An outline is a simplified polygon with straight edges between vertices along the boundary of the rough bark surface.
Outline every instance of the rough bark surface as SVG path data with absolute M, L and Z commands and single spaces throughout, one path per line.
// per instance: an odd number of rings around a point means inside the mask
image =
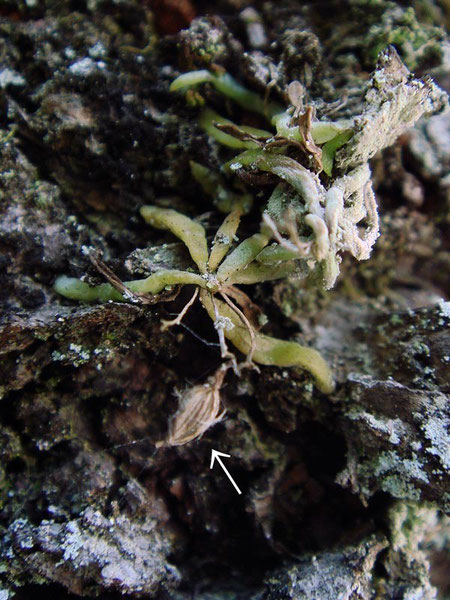
M 244 0 L 62 1 L 10 1 L 0 4 L 0 374 L 0 599 L 69 598 L 308 600 L 430 599 L 450 597 L 448 546 L 450 381 L 448 216 L 450 200 L 450 113 L 424 119 L 370 161 L 381 220 L 381 236 L 368 262 L 344 259 L 336 288 L 324 292 L 304 279 L 255 285 L 250 296 L 268 318 L 266 333 L 312 345 L 330 362 L 338 386 L 330 397 L 318 392 L 308 375 L 272 367 L 228 377 L 222 394 L 227 417 L 197 441 L 180 447 L 155 449 L 177 407 L 176 392 L 205 380 L 221 363 L 214 327 L 199 306 L 193 306 L 182 326 L 162 332 L 159 322 L 176 314 L 190 295 L 184 289 L 174 301 L 147 305 L 128 303 L 84 304 L 62 299 L 52 288 L 56 276 L 65 274 L 96 283 L 104 281 L 87 258 L 93 248 L 122 280 L 137 278 L 157 268 L 190 264 L 186 251 L 171 236 L 145 226 L 139 216 L 140 205 L 156 203 L 202 218 L 212 236 L 220 218 L 190 173 L 189 160 L 218 169 L 226 153 L 197 126 L 199 97 L 169 94 L 169 85 L 180 72 L 204 68 L 224 69 L 263 97 L 267 90 L 283 101 L 289 82 L 299 80 L 319 113 L 331 105 L 342 116 L 357 114 L 379 53 L 393 43 L 407 67 L 420 77 L 430 74 L 441 88 L 450 90 L 449 46 L 444 27 L 450 16 L 449 2 L 361 0 L 322 3 L 287 0 L 250 4 Z M 202 97 L 237 121 L 259 126 L 252 115 L 228 104 L 212 89 L 204 89 Z M 221 471 L 209 470 L 211 447 L 232 455 L 227 464 L 243 493 L 239 496 Z M 252 212 L 244 225 L 252 234 L 260 216 Z M 370 130 L 362 123 L 355 144 Z

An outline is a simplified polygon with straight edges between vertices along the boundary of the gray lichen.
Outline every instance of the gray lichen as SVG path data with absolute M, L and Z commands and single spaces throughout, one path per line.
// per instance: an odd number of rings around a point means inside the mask
M 448 260 L 444 232 L 448 209 L 448 113 L 418 123 L 392 148 L 371 158 L 372 183 L 379 204 L 381 232 L 369 261 L 357 262 L 341 247 L 340 279 L 327 294 L 308 278 L 253 286 L 254 300 L 267 316 L 270 333 L 316 347 L 332 366 L 338 389 L 327 398 L 318 393 L 305 374 L 274 366 L 230 378 L 222 392 L 226 418 L 194 444 L 155 450 L 154 442 L 163 439 L 177 403 L 173 390 L 199 385 L 199 377 L 209 377 L 220 361 L 213 330 L 194 307 L 183 328 L 161 333 L 160 320 L 173 317 L 180 304 L 149 306 L 114 303 L 85 307 L 59 299 L 51 289 L 56 276 L 65 272 L 95 286 L 102 281 L 83 250 L 96 249 L 120 279 L 141 278 L 162 268 L 187 270 L 192 264 L 182 245 L 170 245 L 167 234 L 144 227 L 137 216 L 141 204 L 153 204 L 200 217 L 209 241 L 218 224 L 217 212 L 235 194 L 255 195 L 253 207 L 243 222 L 241 240 L 254 234 L 275 181 L 271 173 L 268 186 L 255 186 L 222 172 L 218 198 L 212 200 L 191 175 L 191 160 L 215 173 L 234 153 L 212 140 L 198 125 L 199 102 L 242 124 L 265 128 L 264 117 L 232 104 L 208 84 L 185 99 L 168 91 L 178 73 L 201 68 L 220 76 L 224 69 L 259 97 L 288 106 L 287 84 L 298 79 L 319 123 L 343 121 L 356 129 L 354 155 L 365 160 L 364 122 L 378 143 L 409 122 L 409 116 L 391 109 L 397 97 L 418 113 L 421 108 L 439 108 L 440 96 L 422 75 L 429 72 L 443 89 L 448 85 L 448 45 L 441 43 L 444 2 L 415 1 L 414 14 L 402 3 L 383 0 L 347 0 L 331 4 L 324 20 L 323 3 L 268 0 L 242 15 L 242 3 L 223 0 L 205 17 L 193 18 L 191 0 L 182 0 L 170 14 L 161 10 L 169 2 L 9 2 L 2 6 L 0 29 L 0 214 L 0 290 L 2 309 L 0 324 L 0 476 L 0 600 L 48 594 L 118 595 L 208 600 L 270 600 L 301 597 L 400 598 L 427 600 L 448 589 L 448 523 L 434 507 L 449 507 L 447 434 L 449 374 L 448 305 L 437 301 L 448 293 Z M 382 75 L 371 78 L 377 54 L 393 42 L 403 61 L 418 77 Z M 232 454 L 229 468 L 244 492 L 239 499 L 226 478 L 207 470 L 211 446 Z M 284 182 L 281 209 L 294 200 L 303 226 L 302 199 L 292 185 Z M 335 163 L 330 174 L 318 175 L 325 190 L 345 175 Z M 314 246 L 317 232 L 305 223 L 302 232 Z M 164 35 L 168 28 L 189 27 L 177 38 Z M 343 205 L 357 207 L 350 192 Z M 315 163 L 299 153 L 308 170 Z
M 400 134 L 415 123 L 421 116 L 445 110 L 448 105 L 448 98 L 446 93 L 435 85 L 430 79 L 422 80 L 411 78 L 410 74 L 395 52 L 393 50 L 382 53 L 379 63 L 379 67 L 375 72 L 370 82 L 366 95 L 364 112 L 354 122 L 355 134 L 347 145 L 337 153 L 337 164 L 342 168 L 363 164 L 374 156 L 376 152 L 393 144 Z
M 370 497 L 376 490 L 381 489 L 396 498 L 407 500 L 432 500 L 445 511 L 449 509 L 449 499 L 446 493 L 450 443 L 449 430 L 448 398 L 439 392 L 425 393 L 408 388 L 392 381 L 378 381 L 370 378 L 352 375 L 350 379 L 353 390 L 353 405 L 347 416 L 352 420 L 348 422 L 349 440 L 349 465 L 338 477 L 339 482 L 349 484 L 364 497 Z M 401 413 L 393 419 L 391 410 L 374 409 L 373 401 L 374 397 L 380 408 L 384 401 L 391 402 L 393 406 L 403 405 Z M 369 407 L 371 412 L 369 417 L 366 412 Z
M 296 564 L 285 567 L 279 574 L 275 574 L 267 581 L 266 594 L 262 597 L 267 599 L 276 598 L 280 600 L 326 600 L 342 598 L 359 598 L 363 600 L 369 600 L 375 596 L 371 571 L 378 554 L 387 546 L 387 541 L 381 538 L 369 538 L 356 547 L 347 547 L 335 552 L 313 555 L 300 561 Z
M 17 571 L 19 563 L 39 581 L 47 578 L 64 583 L 71 581 L 70 588 L 72 592 L 79 594 L 108 589 L 133 594 L 137 597 L 155 593 L 162 583 L 173 586 L 180 578 L 176 568 L 167 562 L 167 556 L 172 550 L 169 540 L 160 533 L 157 522 L 149 515 L 139 523 L 123 515 L 107 517 L 92 508 L 87 508 L 78 518 L 61 523 L 56 520 L 42 520 L 38 526 L 23 518 L 18 519 L 11 524 L 6 546 L 2 548 L 2 558 L 11 564 L 12 571 Z

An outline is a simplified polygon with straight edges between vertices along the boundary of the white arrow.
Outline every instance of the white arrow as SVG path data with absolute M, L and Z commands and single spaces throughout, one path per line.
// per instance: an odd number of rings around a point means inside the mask
M 225 457 L 230 458 L 230 455 L 212 449 L 211 456 L 210 469 L 212 469 L 214 465 L 215 459 L 219 463 L 222 468 L 232 484 L 235 488 L 238 494 L 243 494 L 242 493 L 225 466 L 222 461 L 220 457 Z

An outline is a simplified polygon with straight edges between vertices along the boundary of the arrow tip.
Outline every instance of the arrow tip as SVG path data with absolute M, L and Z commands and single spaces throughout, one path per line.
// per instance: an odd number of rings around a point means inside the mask
M 212 469 L 214 465 L 215 460 L 219 458 L 219 457 L 223 457 L 230 458 L 230 455 L 218 451 L 214 449 L 211 449 L 211 454 L 210 469 Z

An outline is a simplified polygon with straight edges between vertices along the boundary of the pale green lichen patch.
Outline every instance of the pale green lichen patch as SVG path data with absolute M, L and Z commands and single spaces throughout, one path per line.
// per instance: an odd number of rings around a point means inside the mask
M 397 498 L 415 500 L 421 500 L 421 494 L 420 483 L 429 483 L 429 478 L 423 470 L 423 466 L 415 454 L 409 458 L 404 458 L 392 451 L 382 453 L 373 465 L 373 474 L 380 479 L 380 487 L 386 492 Z
M 338 477 L 338 481 L 351 487 L 367 499 L 380 489 L 398 499 L 430 501 L 447 511 L 449 506 L 445 497 L 448 470 L 450 465 L 450 441 L 447 429 L 449 424 L 448 409 L 448 399 L 443 393 L 414 390 L 393 380 L 379 381 L 372 377 L 352 376 L 348 379 L 351 390 L 350 405 L 346 411 L 344 426 L 349 447 L 349 464 Z
M 431 600 L 436 598 L 436 589 L 430 584 L 429 575 L 429 555 L 430 547 L 438 548 L 442 534 L 439 530 L 445 531 L 445 523 L 440 527 L 440 518 L 437 510 L 414 502 L 402 502 L 398 501 L 391 506 L 388 512 L 388 519 L 390 546 L 382 560 L 387 571 L 392 569 L 408 575 L 402 577 L 402 593 L 404 598 L 422 600 Z M 386 589 L 385 597 L 394 597 L 392 590 Z
M 430 444 L 425 450 L 430 454 L 436 456 L 441 464 L 443 469 L 448 472 L 450 468 L 450 419 L 446 416 L 444 407 L 436 407 L 432 415 L 424 415 L 419 417 L 421 430 L 424 432 L 425 437 Z
M 97 510 L 88 507 L 75 519 L 61 522 L 46 518 L 36 525 L 25 519 L 16 519 L 11 525 L 10 530 L 11 536 L 5 549 L 11 558 L 18 552 L 23 551 L 31 558 L 29 566 L 31 572 L 35 572 L 37 576 L 44 571 L 46 553 L 55 558 L 51 577 L 57 580 L 64 573 L 69 572 L 74 582 L 81 582 L 88 572 L 94 585 L 101 585 L 103 589 L 122 590 L 139 595 L 152 595 L 158 591 L 161 580 L 176 583 L 179 579 L 178 569 L 167 563 L 167 555 L 172 551 L 171 542 L 160 533 L 157 520 L 149 516 L 137 523 L 130 520 L 127 516 L 107 517 Z M 42 583 L 46 582 L 46 578 L 42 576 Z
M 371 60 L 376 60 L 378 53 L 388 45 L 392 44 L 398 49 L 409 68 L 416 69 L 420 63 L 440 56 L 443 52 L 441 42 L 445 35 L 444 29 L 431 24 L 430 14 L 426 22 L 419 22 L 413 6 L 402 7 L 392 4 L 390 8 L 383 13 L 380 20 L 371 26 L 367 34 L 365 55 Z M 432 12 L 430 4 L 426 10 Z
M 366 411 L 360 410 L 355 407 L 346 413 L 347 417 L 352 420 L 360 420 L 366 422 L 368 427 L 373 430 L 378 431 L 387 437 L 390 443 L 394 445 L 399 445 L 406 432 L 405 424 L 399 419 L 392 419 L 380 416 L 377 416 L 372 413 Z
M 450 441 L 448 433 L 448 428 L 444 426 L 441 422 L 436 422 L 428 421 L 424 427 L 424 431 L 427 438 L 431 443 L 431 447 L 426 449 L 426 451 L 439 457 L 439 459 L 446 470 L 450 470 Z
M 417 481 L 421 481 L 427 483 L 429 479 L 418 459 L 418 458 L 415 454 L 410 458 L 403 458 L 393 451 L 383 453 L 378 459 L 375 471 L 375 475 L 380 475 L 394 471 L 395 472 L 400 474 L 402 478 L 408 478 Z

